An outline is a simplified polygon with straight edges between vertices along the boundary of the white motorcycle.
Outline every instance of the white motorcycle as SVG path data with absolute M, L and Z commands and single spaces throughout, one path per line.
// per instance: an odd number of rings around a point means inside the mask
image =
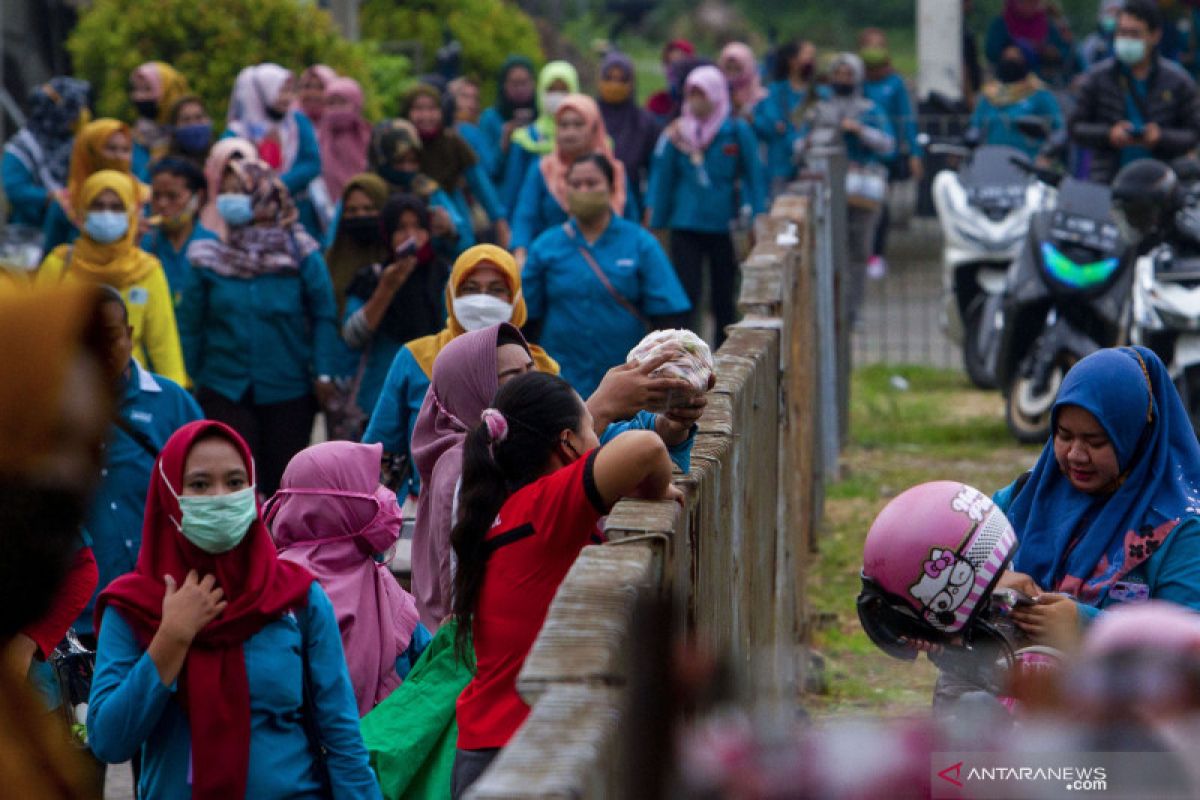
M 1168 368 L 1191 419 L 1194 430 L 1200 431 L 1200 199 L 1193 199 L 1174 213 L 1172 235 L 1136 260 L 1130 338 L 1132 343 L 1147 346 L 1160 356 Z
M 928 150 L 959 156 L 964 160 L 957 170 L 947 169 L 936 174 L 931 191 L 943 234 L 943 295 L 942 326 L 948 337 L 962 346 L 964 369 L 974 384 L 983 389 L 996 388 L 980 346 L 980 328 L 988 298 L 998 299 L 1005 289 L 1008 268 L 1024 244 L 1032 215 L 1053 200 L 1054 189 L 1033 179 L 1013 163 L 1014 159 L 1024 162 L 1028 159 L 1015 148 L 987 145 L 972 150 L 961 145 L 933 144 Z

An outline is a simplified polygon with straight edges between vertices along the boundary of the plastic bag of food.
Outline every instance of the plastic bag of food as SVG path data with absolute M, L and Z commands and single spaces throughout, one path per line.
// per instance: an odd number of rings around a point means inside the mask
M 669 352 L 676 354 L 671 359 L 651 373 L 651 377 L 666 377 L 680 379 L 691 385 L 691 390 L 683 392 L 672 392 L 662 407 L 646 409 L 656 413 L 663 413 L 673 407 L 693 404 L 698 395 L 704 395 L 708 390 L 710 380 L 714 370 L 712 355 L 708 345 L 693 332 L 683 329 L 670 329 L 651 332 L 628 353 L 627 362 L 645 363 Z

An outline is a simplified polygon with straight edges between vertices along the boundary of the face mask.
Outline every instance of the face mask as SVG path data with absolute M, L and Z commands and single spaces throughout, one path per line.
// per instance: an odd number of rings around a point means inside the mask
M 84 227 L 86 234 L 94 241 L 101 244 L 110 244 L 123 238 L 128 231 L 129 221 L 127 214 L 123 211 L 90 211 L 87 215 Z
M 151 100 L 140 100 L 133 103 L 139 117 L 153 120 L 157 117 L 159 108 L 159 101 Z
M 452 305 L 454 316 L 467 332 L 483 329 L 490 326 L 508 322 L 512 319 L 514 305 L 489 295 L 479 294 L 454 298 Z
M 852 84 L 832 83 L 831 87 L 833 91 L 837 96 L 846 97 L 853 95 L 855 91 L 855 86 Z
M 996 70 L 997 79 L 1004 83 L 1013 83 L 1021 81 L 1029 74 L 1029 67 L 1023 60 L 1006 58 L 1001 60 L 997 65 Z
M 1103 34 L 1110 35 L 1115 31 L 1117 21 L 1115 17 L 1102 17 L 1099 22 L 1099 29 Z
M 885 48 L 879 47 L 871 47 L 860 50 L 859 54 L 863 61 L 865 66 L 869 68 L 876 68 L 885 66 L 889 63 L 890 57 L 889 51 Z
M 277 491 L 264 515 L 268 527 L 273 529 L 278 506 L 275 498 L 289 495 L 339 497 L 373 501 L 378 509 L 372 519 L 360 529 L 342 536 L 324 537 L 303 542 L 316 541 L 323 544 L 342 539 L 356 539 L 360 544 L 360 550 L 365 555 L 373 555 L 386 552 L 393 546 L 400 535 L 403 516 L 396 494 L 381 484 L 373 493 L 366 493 L 329 489 L 284 488 Z
M 161 224 L 162 229 L 169 232 L 173 232 L 181 230 L 191 223 L 198 208 L 198 198 L 194 193 L 184 207 L 178 214 L 170 217 L 163 217 Z
M 253 211 L 249 195 L 243 194 L 219 194 L 216 201 L 216 207 L 219 214 L 228 225 L 235 227 L 245 226 L 253 220 Z
M 333 130 L 342 131 L 353 128 L 360 115 L 354 109 L 338 109 L 325 112 L 322 118 L 322 123 Z
M 1140 63 L 1144 58 L 1146 51 L 1146 46 L 1144 41 L 1135 38 L 1117 37 L 1114 41 L 1114 52 L 1117 59 L 1124 64 L 1130 66 Z
M 566 92 L 549 92 L 544 95 L 543 102 L 543 111 L 552 116 L 557 113 L 557 111 L 568 95 Z
M 212 124 L 208 122 L 174 128 L 174 137 L 180 148 L 186 152 L 196 154 L 205 152 L 212 141 Z
M 604 190 L 596 191 L 569 191 L 567 196 L 568 202 L 568 210 L 572 216 L 585 223 L 589 223 L 601 219 L 609 209 L 610 200 L 608 192 Z
M 801 79 L 806 80 L 810 80 L 814 73 L 814 64 L 810 63 L 806 63 L 801 66 L 799 71 Z
M 599 87 L 600 99 L 604 102 L 610 104 L 620 104 L 625 102 L 630 97 L 632 90 L 632 85 L 626 82 L 605 80 L 600 82 Z
M 417 171 L 401 170 L 390 164 L 383 164 L 377 170 L 379 175 L 391 184 L 406 188 L 410 186 L 413 180 L 417 176 Z
M 275 122 L 281 121 L 286 116 L 287 110 L 281 111 L 272 106 L 268 106 L 265 110 L 268 117 Z
M 177 523 L 177 527 L 186 539 L 206 553 L 219 554 L 233 549 L 244 539 L 257 516 L 255 486 L 250 486 L 239 491 L 223 495 L 177 496 L 181 512 L 181 523 Z
M 342 231 L 357 243 L 361 245 L 370 245 L 381 238 L 380 218 L 377 214 L 368 216 L 343 218 L 341 225 Z

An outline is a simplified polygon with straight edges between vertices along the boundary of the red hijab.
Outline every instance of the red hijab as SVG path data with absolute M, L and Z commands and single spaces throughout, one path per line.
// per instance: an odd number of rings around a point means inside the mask
M 216 576 L 216 585 L 224 589 L 229 606 L 195 636 L 185 661 L 178 694 L 189 720 L 193 765 L 193 798 L 245 797 L 249 763 L 250 741 L 250 697 L 242 643 L 289 610 L 305 606 L 313 577 L 304 567 L 276 559 L 276 549 L 260 515 L 238 547 L 215 556 L 201 550 L 185 539 L 174 523 L 182 517 L 175 495 L 181 493 L 186 457 L 199 437 L 216 433 L 235 445 L 254 480 L 253 460 L 247 444 L 234 430 L 219 422 L 197 421 L 178 429 L 165 444 L 151 476 L 138 561 L 133 572 L 117 579 L 100 595 L 94 612 L 97 633 L 106 606 L 117 608 L 143 644 L 147 646 L 160 625 L 166 573 L 182 585 L 190 569 Z

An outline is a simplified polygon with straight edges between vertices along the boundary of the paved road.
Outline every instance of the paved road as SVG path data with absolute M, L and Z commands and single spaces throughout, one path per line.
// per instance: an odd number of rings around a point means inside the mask
M 940 252 L 941 236 L 936 219 L 913 219 L 907 230 L 893 232 L 889 244 L 890 269 L 882 280 L 869 281 L 860 325 L 854 336 L 854 365 L 875 363 L 915 364 L 949 368 L 961 368 L 961 350 L 945 337 L 940 328 L 941 298 Z
M 119 765 L 111 766 L 107 769 L 104 796 L 106 800 L 134 800 L 132 772 L 129 763 Z

